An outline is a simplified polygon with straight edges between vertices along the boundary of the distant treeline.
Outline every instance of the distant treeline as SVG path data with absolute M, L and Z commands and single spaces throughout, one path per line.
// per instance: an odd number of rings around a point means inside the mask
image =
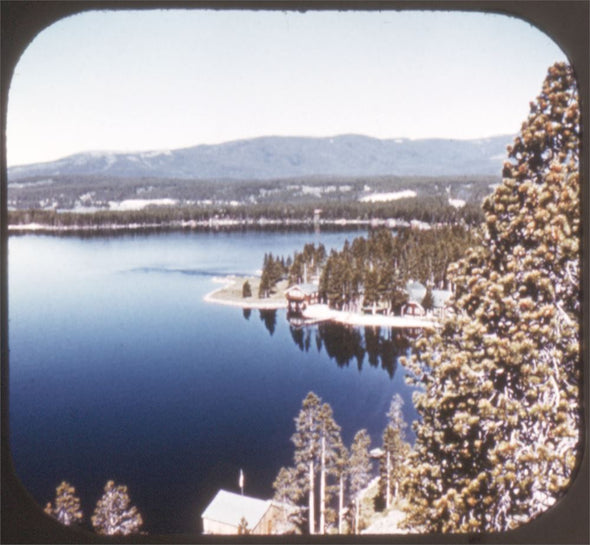
M 10 210 L 8 214 L 9 225 L 21 225 L 35 223 L 54 228 L 62 227 L 121 226 L 136 224 L 169 227 L 175 224 L 232 220 L 243 223 L 264 221 L 297 222 L 312 222 L 319 203 L 281 203 L 279 204 L 256 204 L 231 206 L 152 206 L 137 210 L 118 211 L 112 210 L 98 210 L 94 212 L 78 212 L 32 209 L 22 210 Z M 443 198 L 425 196 L 380 203 L 352 202 L 321 202 L 321 220 L 335 221 L 340 219 L 366 221 L 382 219 L 395 219 L 408 222 L 415 220 L 430 223 L 479 225 L 483 218 L 480 204 L 468 203 L 462 208 L 451 207 Z
M 465 201 L 481 202 L 484 197 L 491 193 L 491 186 L 500 182 L 499 176 L 445 176 L 437 177 L 415 176 L 365 176 L 335 177 L 323 176 L 241 181 L 223 179 L 219 180 L 109 177 L 102 175 L 58 175 L 54 176 L 35 176 L 7 183 L 9 206 L 17 209 L 40 208 L 54 206 L 60 209 L 72 209 L 80 205 L 85 206 L 108 207 L 109 202 L 130 199 L 155 199 L 170 198 L 186 204 L 208 201 L 215 203 L 236 201 L 245 204 L 308 203 L 330 201 L 338 202 L 355 201 L 368 194 L 412 190 L 419 196 L 434 195 L 461 199 Z

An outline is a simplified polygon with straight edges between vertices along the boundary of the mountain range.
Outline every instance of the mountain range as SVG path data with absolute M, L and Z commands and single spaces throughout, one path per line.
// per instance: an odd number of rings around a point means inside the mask
M 357 135 L 342 135 L 322 138 L 271 136 L 240 140 L 213 145 L 200 145 L 183 149 L 127 153 L 95 152 L 78 153 L 55 161 L 12 167 L 8 168 L 8 182 L 48 176 L 72 175 L 135 178 L 197 179 L 204 180 L 270 180 L 297 177 L 320 176 L 439 176 L 470 175 L 499 175 L 506 155 L 506 146 L 512 142 L 512 135 L 493 136 L 489 138 L 465 140 L 441 139 L 380 139 Z

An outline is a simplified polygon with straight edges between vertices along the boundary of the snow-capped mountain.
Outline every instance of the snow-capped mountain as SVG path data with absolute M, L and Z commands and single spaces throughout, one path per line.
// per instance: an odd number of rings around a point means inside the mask
M 263 180 L 310 176 L 352 176 L 407 175 L 430 176 L 499 174 L 506 155 L 506 146 L 512 142 L 512 136 L 505 135 L 473 140 L 429 139 L 416 140 L 404 139 L 390 139 L 384 140 L 358 135 L 343 135 L 323 138 L 299 137 L 264 137 L 235 141 L 214 145 L 201 145 L 184 149 L 130 153 L 110 152 L 88 152 L 72 155 L 55 161 L 8 168 L 8 183 L 37 176 L 82 175 L 99 175 L 130 178 L 148 177 L 153 178 Z

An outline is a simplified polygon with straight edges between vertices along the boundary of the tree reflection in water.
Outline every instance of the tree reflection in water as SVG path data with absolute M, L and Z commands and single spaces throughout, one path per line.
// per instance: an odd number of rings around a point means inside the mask
M 356 360 L 357 367 L 361 371 L 366 355 L 370 366 L 375 367 L 382 367 L 393 379 L 397 366 L 397 360 L 399 356 L 405 355 L 410 345 L 410 339 L 400 330 L 391 328 L 365 327 L 364 331 L 360 328 L 327 322 L 311 326 L 290 325 L 290 330 L 292 338 L 301 351 L 309 352 L 313 339 L 318 352 L 323 347 L 330 358 L 335 360 L 339 367 L 349 366 L 352 361 Z
M 277 317 L 277 310 L 273 309 L 272 310 L 268 309 L 260 309 L 259 311 L 260 315 L 260 319 L 263 321 L 266 328 L 269 332 L 271 336 L 273 335 L 276 327 Z

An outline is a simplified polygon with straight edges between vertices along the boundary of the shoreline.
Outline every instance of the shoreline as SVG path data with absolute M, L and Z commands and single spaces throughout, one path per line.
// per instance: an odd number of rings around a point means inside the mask
M 309 219 L 268 219 L 264 218 L 248 219 L 227 218 L 223 219 L 216 218 L 205 220 L 176 220 L 160 222 L 108 223 L 90 223 L 59 225 L 34 222 L 26 223 L 8 223 L 7 228 L 9 233 L 17 234 L 38 233 L 72 233 L 83 232 L 88 233 L 137 231 L 142 230 L 202 230 L 228 228 L 232 229 L 241 228 L 334 228 L 368 228 L 385 227 L 393 229 L 397 228 L 412 227 L 422 229 L 430 229 L 435 225 L 413 220 L 409 222 L 395 218 L 381 218 L 363 219 L 349 218 L 321 219 L 317 221 Z
M 330 321 L 346 325 L 363 327 L 391 327 L 397 329 L 427 329 L 434 330 L 438 325 L 436 321 L 425 317 L 397 316 L 374 314 L 366 314 L 330 309 L 326 304 L 314 304 L 307 307 L 301 314 L 308 324 Z M 260 279 L 255 277 L 244 277 L 229 276 L 222 278 L 217 278 L 213 281 L 224 285 L 203 296 L 206 303 L 220 304 L 245 309 L 275 310 L 287 308 L 288 304 L 284 296 L 284 291 L 279 289 L 273 299 L 243 298 L 235 293 L 242 289 L 239 285 L 240 280 L 255 282 Z
M 252 285 L 253 293 L 257 287 L 256 283 L 257 277 L 239 277 L 231 275 L 226 277 L 213 279 L 214 282 L 223 284 L 222 286 L 205 295 L 203 299 L 205 302 L 225 305 L 245 309 L 276 310 L 287 307 L 287 302 L 284 298 L 280 299 L 260 299 L 256 297 L 244 298 L 231 293 L 230 289 L 242 290 L 239 285 L 239 281 L 249 281 Z
M 303 317 L 314 322 L 331 321 L 346 325 L 376 327 L 390 327 L 398 329 L 408 328 L 412 329 L 416 328 L 423 329 L 435 329 L 437 326 L 436 322 L 430 319 L 426 318 L 407 316 L 396 316 L 376 314 L 364 314 L 346 311 L 341 311 L 330 309 L 326 304 L 315 304 L 307 307 L 302 313 Z

